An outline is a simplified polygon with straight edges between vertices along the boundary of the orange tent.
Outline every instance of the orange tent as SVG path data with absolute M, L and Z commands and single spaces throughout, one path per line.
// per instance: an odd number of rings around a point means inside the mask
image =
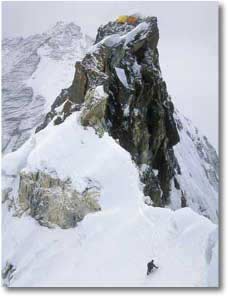
M 137 17 L 131 16 L 130 15 L 127 19 L 127 23 L 130 24 L 135 24 L 137 21 L 138 20 Z

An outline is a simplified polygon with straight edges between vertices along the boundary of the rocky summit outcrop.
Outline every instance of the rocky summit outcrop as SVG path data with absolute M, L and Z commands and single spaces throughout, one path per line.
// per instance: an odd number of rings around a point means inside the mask
M 18 197 L 18 201 L 21 213 L 28 211 L 30 215 L 38 221 L 42 226 L 53 227 L 57 225 L 64 229 L 77 226 L 77 222 L 82 220 L 87 213 L 100 211 L 100 207 L 98 200 L 100 193 L 100 189 L 96 186 L 90 185 L 81 193 L 72 188 L 71 179 L 63 180 L 60 179 L 56 176 L 52 176 L 43 172 L 39 171 L 38 172 L 20 173 L 20 180 Z
M 81 62 L 77 62 L 74 79 L 70 88 L 66 90 L 58 97 L 44 123 L 36 130 L 38 131 L 46 126 L 50 120 L 54 118 L 54 123 L 59 124 L 76 109 L 81 109 L 81 123 L 85 126 L 93 126 L 101 137 L 105 130 L 114 138 L 118 140 L 121 146 L 131 153 L 132 157 L 141 170 L 141 180 L 145 184 L 144 191 L 145 195 L 150 196 L 155 206 L 163 206 L 169 202 L 170 182 L 174 175 L 181 173 L 172 148 L 180 140 L 173 115 L 174 107 L 166 88 L 166 83 L 162 78 L 159 63 L 159 55 L 157 47 L 159 34 L 156 17 L 139 18 L 135 24 L 123 24 L 113 21 L 99 28 L 95 44 L 85 56 Z M 66 113 L 66 105 L 70 101 L 70 107 Z

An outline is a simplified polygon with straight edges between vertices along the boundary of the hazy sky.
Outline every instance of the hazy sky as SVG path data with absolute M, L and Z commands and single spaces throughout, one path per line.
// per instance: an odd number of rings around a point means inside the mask
M 155 2 L 151 1 L 141 2 L 125 2 L 121 1 L 109 2 L 60 2 L 37 2 L 3 2 L 2 7 L 2 31 L 3 37 L 26 36 L 30 34 L 43 32 L 60 20 L 69 22 L 72 21 L 81 26 L 83 31 L 94 37 L 95 37 L 98 26 L 116 18 L 120 14 L 126 14 L 130 11 L 137 11 L 147 15 L 157 16 L 160 33 L 159 47 L 160 57 L 160 63 L 164 79 L 166 80 L 169 92 L 177 108 L 185 115 L 190 118 L 193 122 L 209 139 L 216 148 L 218 147 L 218 38 L 218 11 L 217 2 L 184 2 Z

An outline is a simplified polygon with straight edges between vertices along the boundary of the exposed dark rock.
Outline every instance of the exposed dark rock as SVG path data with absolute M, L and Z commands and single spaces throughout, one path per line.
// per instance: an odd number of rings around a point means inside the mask
M 180 190 L 180 185 L 176 178 L 174 176 L 174 185 L 177 190 Z
M 162 193 L 160 185 L 159 180 L 155 175 L 153 171 L 149 166 L 142 174 L 141 177 L 141 181 L 145 184 L 144 189 L 143 191 L 145 196 L 149 196 L 153 202 L 153 205 L 156 206 L 161 206 L 161 199 Z
M 54 103 L 52 104 L 50 112 L 47 113 L 44 120 L 41 125 L 38 126 L 35 131 L 36 133 L 45 128 L 52 120 L 57 114 L 57 111 L 56 113 L 55 109 L 63 104 L 69 97 L 69 95 L 70 89 L 63 89 L 60 94 L 56 99 Z
M 58 125 L 62 123 L 63 121 L 63 119 L 59 116 L 58 115 L 54 121 L 54 125 Z
M 2 270 L 2 275 L 3 285 L 7 287 L 11 286 L 10 285 L 10 282 L 12 279 L 16 270 L 15 266 L 12 264 L 13 263 L 7 262 Z
M 67 89 L 63 89 L 60 94 L 52 105 L 51 107 L 51 111 L 47 113 L 44 120 L 41 125 L 38 126 L 35 131 L 36 133 L 42 130 L 43 129 L 53 120 L 55 125 L 61 124 L 68 116 L 72 114 L 72 112 L 79 111 L 81 107 L 80 104 L 76 104 L 71 101 L 70 100 L 71 87 Z M 62 108 L 61 111 L 57 111 L 56 108 L 61 107 L 62 104 Z
M 181 190 L 181 205 L 182 209 L 183 207 L 187 207 L 186 193 Z
M 86 92 L 86 88 L 87 82 L 86 72 L 81 62 L 77 62 L 75 66 L 76 69 L 75 72 L 74 80 L 72 85 L 72 89 L 71 98 L 73 102 L 81 104 L 84 100 L 84 97 Z

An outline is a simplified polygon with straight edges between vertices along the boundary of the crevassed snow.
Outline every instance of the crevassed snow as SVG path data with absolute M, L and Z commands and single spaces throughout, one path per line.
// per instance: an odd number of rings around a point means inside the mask
M 122 148 L 107 134 L 100 139 L 91 128 L 84 129 L 77 121 L 81 113 L 74 113 L 62 124 L 58 126 L 50 125 L 36 135 L 32 146 L 25 144 L 16 152 L 10 154 L 2 160 L 5 173 L 14 172 L 12 168 L 15 157 L 21 158 L 20 165 L 16 167 L 30 172 L 40 169 L 50 171 L 55 170 L 60 178 L 71 176 L 75 188 L 83 190 L 85 177 L 95 180 L 101 185 L 101 194 L 100 203 L 102 208 L 101 212 L 90 214 L 83 219 L 76 228 L 66 230 L 58 229 L 48 229 L 39 225 L 34 219 L 25 215 L 20 218 L 14 217 L 4 206 L 3 225 L 3 265 L 7 262 L 11 262 L 17 268 L 10 283 L 11 287 L 106 286 L 187 287 L 198 287 L 207 286 L 207 262 L 205 252 L 208 242 L 208 237 L 216 227 L 210 220 L 195 213 L 189 208 L 173 211 L 169 209 L 148 207 L 143 201 L 144 197 L 140 188 L 138 170 L 132 161 L 129 153 Z M 160 268 L 147 277 L 146 273 L 147 263 L 153 258 Z

